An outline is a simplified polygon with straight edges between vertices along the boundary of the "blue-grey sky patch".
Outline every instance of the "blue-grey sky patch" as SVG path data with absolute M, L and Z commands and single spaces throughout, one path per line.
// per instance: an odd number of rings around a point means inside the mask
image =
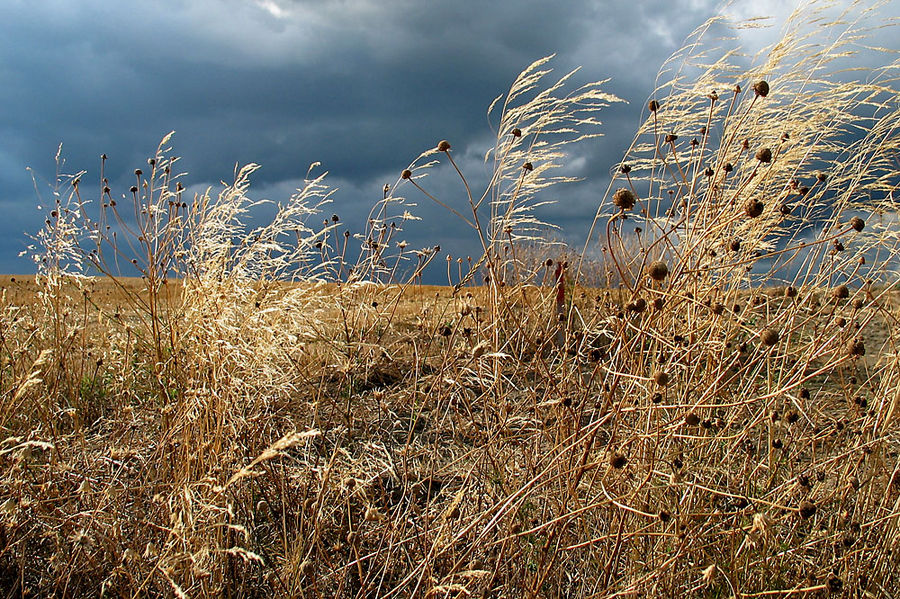
M 263 166 L 253 177 L 253 192 L 283 202 L 316 160 L 338 190 L 332 208 L 351 226 L 359 226 L 382 189 L 423 150 L 446 137 L 473 169 L 489 143 L 490 132 L 485 113 L 491 100 L 508 89 L 517 74 L 537 58 L 556 52 L 553 66 L 560 74 L 581 64 L 575 83 L 611 78 L 604 89 L 628 101 L 600 113 L 605 135 L 580 147 L 571 172 L 588 180 L 553 192 L 563 204 L 553 213 L 566 236 L 584 236 L 610 172 L 629 144 L 661 64 L 698 25 L 717 12 L 713 0 L 632 1 L 574 0 L 564 3 L 407 0 L 162 0 L 151 2 L 0 0 L 4 10 L 0 31 L 0 200 L 9 215 L 0 226 L 0 272 L 28 272 L 32 265 L 17 256 L 42 221 L 28 167 L 43 180 L 53 180 L 56 148 L 62 142 L 67 171 L 88 170 L 85 181 L 97 181 L 100 153 L 108 154 L 107 171 L 113 189 L 123 193 L 164 135 L 174 129 L 173 147 L 191 190 L 231 178 L 235 163 L 257 162 Z M 457 255 L 476 251 L 464 241 L 474 237 L 436 205 L 407 191 L 422 219 L 403 232 L 412 246 L 440 243 Z M 759 9 L 783 17 L 786 9 L 774 2 Z

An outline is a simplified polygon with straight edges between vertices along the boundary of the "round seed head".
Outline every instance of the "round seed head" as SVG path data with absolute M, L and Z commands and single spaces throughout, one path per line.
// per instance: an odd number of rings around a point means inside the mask
M 733 165 L 730 162 L 725 164 L 723 168 L 724 172 L 729 173 L 733 171 L 734 169 Z
M 860 232 L 864 229 L 865 225 L 865 221 L 861 218 L 855 215 L 850 221 L 850 225 L 855 231 Z
M 659 260 L 653 262 L 648 266 L 647 271 L 648 275 L 655 281 L 663 281 L 669 273 L 669 270 L 665 262 Z
M 770 347 L 778 343 L 780 337 L 778 331 L 768 328 L 763 330 L 760 334 L 760 340 L 763 345 Z
M 758 150 L 755 155 L 756 159 L 762 163 L 770 163 L 772 158 L 772 153 L 770 149 L 765 147 Z
M 525 172 L 531 172 L 534 168 L 532 163 L 530 162 L 525 162 L 522 167 Z
M 658 311 L 663 309 L 665 302 L 663 298 L 658 297 L 653 300 L 653 308 Z
M 627 458 L 621 453 L 616 452 L 610 455 L 610 464 L 613 468 L 618 469 L 624 468 L 627 464 Z
M 711 167 L 707 167 L 704 172 L 705 176 L 707 177 L 711 177 L 714 175 L 714 171 Z
M 143 174 L 141 169 L 136 169 L 135 168 L 134 173 L 137 177 L 139 177 Z
M 650 100 L 648 104 L 648 109 L 649 107 L 650 112 L 654 113 L 657 112 L 660 106 L 659 102 L 655 100 Z
M 409 180 L 411 178 L 412 174 L 411 170 L 407 169 L 404 169 L 401 174 L 401 178 L 405 180 Z
M 817 510 L 816 505 L 812 502 L 808 500 L 804 500 L 799 503 L 798 510 L 800 517 L 805 520 L 810 518 L 814 516 Z
M 825 182 L 827 179 L 827 174 L 821 171 L 816 173 L 816 177 L 817 181 L 821 182 Z
M 842 592 L 843 588 L 843 582 L 841 578 L 835 575 L 830 577 L 827 582 L 826 585 L 827 590 L 831 593 L 837 594 Z
M 664 387 L 670 382 L 670 378 L 669 374 L 663 371 L 656 371 L 653 376 L 654 382 L 659 386 Z
M 697 426 L 700 422 L 700 418 L 697 414 L 693 412 L 689 412 L 689 413 L 685 415 L 685 423 L 690 426 Z
M 849 297 L 849 290 L 847 285 L 842 284 L 837 286 L 832 289 L 832 296 L 836 299 L 845 299 Z
M 722 303 L 718 302 L 714 302 L 710 307 L 710 310 L 714 313 L 712 314 L 721 315 L 724 311 L 725 307 Z
M 866 352 L 865 344 L 860 340 L 851 340 L 847 342 L 846 348 L 847 352 L 850 356 L 864 356 Z
M 667 134 L 664 139 L 665 143 L 674 143 L 678 138 L 679 137 L 675 134 Z
M 613 194 L 613 204 L 617 207 L 624 211 L 632 209 L 635 204 L 635 196 L 631 191 L 625 188 L 620 188 Z
M 764 97 L 768 96 L 769 90 L 769 84 L 764 80 L 760 80 L 753 85 L 753 88 L 757 96 Z
M 740 251 L 741 245 L 741 243 L 739 239 L 734 239 L 730 242 L 729 246 L 730 250 L 735 252 Z
M 619 169 L 622 174 L 627 174 L 631 172 L 632 168 L 630 165 L 626 164 L 622 164 Z
M 797 290 L 794 286 L 790 286 L 785 289 L 784 294 L 787 298 L 788 297 L 792 298 L 797 296 Z
M 744 210 L 746 215 L 751 218 L 755 218 L 759 216 L 763 213 L 764 206 L 762 202 L 756 199 L 749 199 L 744 206 Z
M 511 133 L 514 137 L 518 138 L 522 136 L 522 130 L 518 128 L 514 128 Z
M 451 149 L 451 144 L 446 140 L 441 140 L 438 144 L 437 146 L 437 150 L 441 152 L 446 152 Z

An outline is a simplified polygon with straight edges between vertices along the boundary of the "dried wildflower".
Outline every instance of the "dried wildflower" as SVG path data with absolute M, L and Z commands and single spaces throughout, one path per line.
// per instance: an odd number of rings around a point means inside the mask
M 653 378 L 654 382 L 659 386 L 663 387 L 667 385 L 670 381 L 670 377 L 668 373 L 663 371 L 658 371 L 654 373 Z
M 446 152 L 450 150 L 451 148 L 451 144 L 446 140 L 442 140 L 438 143 L 437 148 L 437 150 L 441 152 Z
M 678 135 L 674 134 L 666 134 L 664 139 L 665 143 L 673 143 L 678 139 Z
M 756 199 L 750 199 L 745 203 L 744 210 L 746 215 L 751 218 L 755 218 L 761 215 L 763 211 L 764 207 L 763 203 Z
M 770 163 L 772 159 L 772 154 L 771 150 L 767 147 L 763 147 L 756 152 L 755 157 L 759 162 L 764 163 Z
M 740 251 L 741 247 L 741 243 L 739 239 L 735 238 L 729 243 L 729 249 L 734 252 L 736 252 Z
M 530 162 L 525 162 L 522 167 L 525 172 L 531 172 L 534 168 L 532 163 Z
M 624 211 L 632 209 L 635 204 L 635 196 L 630 190 L 623 188 L 619 188 L 613 195 L 613 204 L 617 207 Z
M 649 107 L 650 112 L 654 113 L 657 112 L 660 107 L 660 105 L 658 101 L 654 100 L 650 100 L 648 104 L 648 109 Z
M 763 345 L 770 347 L 778 343 L 780 337 L 778 331 L 768 328 L 763 330 L 760 334 L 760 340 Z
M 753 85 L 753 89 L 757 96 L 764 97 L 768 96 L 769 90 L 769 86 L 768 82 L 764 80 L 760 80 Z
M 627 174 L 631 172 L 632 168 L 630 165 L 626 164 L 622 164 L 619 169 L 622 174 Z
M 522 136 L 522 132 L 520 128 L 514 128 L 511 132 L 512 136 L 518 138 Z
M 812 502 L 808 500 L 802 500 L 799 504 L 798 508 L 798 512 L 801 518 L 805 520 L 810 518 L 814 516 L 817 510 L 816 505 Z
M 865 225 L 865 221 L 861 218 L 855 215 L 850 221 L 850 225 L 855 231 L 860 232 L 864 229 Z
M 690 412 L 685 415 L 684 419 L 686 424 L 690 426 L 697 426 L 700 422 L 700 417 L 694 412 Z
M 861 340 L 857 339 L 848 341 L 846 345 L 846 352 L 851 356 L 864 356 L 866 352 L 866 349 L 864 344 Z
M 615 469 L 620 469 L 624 468 L 627 464 L 628 460 L 622 453 L 615 452 L 610 455 L 610 465 Z
M 831 576 L 826 583 L 826 587 L 829 592 L 837 594 L 842 592 L 843 588 L 843 582 L 841 578 L 837 576 Z
M 733 171 L 734 169 L 734 165 L 733 167 L 732 163 L 728 162 L 723 167 L 723 169 L 725 173 L 729 173 Z
M 663 298 L 659 297 L 658 297 L 653 300 L 652 304 L 654 309 L 658 311 L 663 309 L 665 302 Z
M 833 288 L 831 294 L 836 300 L 845 299 L 849 297 L 849 288 L 844 283 Z
M 412 171 L 408 169 L 404 169 L 401 174 L 401 178 L 405 180 L 409 180 L 410 179 L 412 175 Z
M 650 264 L 647 269 L 647 274 L 655 281 L 663 281 L 669 273 L 669 270 L 665 262 L 658 260 Z

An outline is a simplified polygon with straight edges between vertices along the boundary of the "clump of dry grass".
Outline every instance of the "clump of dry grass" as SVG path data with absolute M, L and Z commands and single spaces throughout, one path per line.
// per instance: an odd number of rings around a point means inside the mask
M 21 281 L 5 283 L 0 313 L 0 490 L 0 585 L 12 595 L 341 596 L 804 596 L 815 593 L 889 596 L 897 585 L 896 523 L 900 515 L 896 261 L 896 62 L 865 82 L 836 77 L 828 63 L 863 43 L 865 31 L 841 20 L 828 24 L 815 3 L 793 17 L 780 42 L 748 67 L 735 52 L 706 50 L 701 38 L 721 25 L 711 21 L 666 68 L 672 77 L 653 94 L 645 121 L 612 180 L 583 252 L 542 256 L 534 210 L 547 186 L 567 180 L 554 174 L 568 144 L 593 135 L 596 109 L 613 100 L 596 85 L 565 92 L 566 77 L 542 89 L 546 60 L 531 65 L 496 106 L 500 114 L 490 185 L 480 195 L 470 188 L 444 140 L 402 170 L 357 236 L 341 233 L 338 215 L 319 221 L 332 193 L 313 173 L 270 223 L 249 231 L 240 224 L 253 205 L 247 191 L 254 164 L 237 171 L 231 184 L 188 201 L 165 139 L 122 202 L 103 178 L 95 201 L 86 199 L 81 174 L 64 180 L 39 238 L 39 301 L 23 306 Z M 441 251 L 435 246 L 414 252 L 400 242 L 403 223 L 413 219 L 400 192 L 424 194 L 470 225 L 483 255 L 447 265 L 450 288 L 414 284 Z M 423 168 L 437 168 L 436 158 L 458 173 L 468 204 L 458 207 L 430 194 Z M 600 288 L 585 286 L 586 257 L 601 253 L 608 268 Z M 140 282 L 122 277 L 132 267 Z M 102 272 L 105 284 L 84 274 Z

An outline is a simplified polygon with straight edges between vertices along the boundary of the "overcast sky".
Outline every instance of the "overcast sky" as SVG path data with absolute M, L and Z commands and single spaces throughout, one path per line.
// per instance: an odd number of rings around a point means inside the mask
M 67 171 L 88 170 L 87 182 L 97 175 L 101 152 L 109 156 L 107 167 L 114 195 L 127 191 L 134 168 L 144 166 L 163 135 L 175 129 L 173 145 L 191 190 L 231 179 L 235 163 L 257 162 L 263 166 L 253 177 L 253 195 L 285 201 L 314 161 L 321 162 L 337 192 L 333 209 L 349 224 L 360 223 L 383 189 L 419 153 L 446 137 L 461 158 L 482 155 L 491 136 L 485 114 L 490 101 L 508 89 L 518 72 L 537 58 L 556 52 L 554 67 L 560 74 L 580 64 L 579 81 L 612 78 L 605 88 L 629 103 L 609 107 L 602 115 L 604 137 L 584 144 L 571 174 L 586 177 L 585 182 L 553 193 L 561 202 L 556 219 L 567 238 L 582 239 L 610 170 L 630 142 L 660 65 L 694 28 L 718 11 L 718 3 L 711 0 L 593 0 L 484 2 L 472 0 L 163 0 L 139 3 L 123 0 L 0 0 L 4 16 L 0 23 L 0 204 L 6 217 L 0 221 L 0 272 L 30 272 L 30 262 L 17 256 L 42 221 L 29 168 L 44 182 L 54 179 L 56 147 L 62 142 Z M 438 207 L 420 200 L 417 214 L 424 219 L 403 232 L 412 246 L 439 243 L 456 254 L 475 251 L 468 232 Z M 779 1 L 753 2 L 755 12 L 783 17 L 786 10 Z

